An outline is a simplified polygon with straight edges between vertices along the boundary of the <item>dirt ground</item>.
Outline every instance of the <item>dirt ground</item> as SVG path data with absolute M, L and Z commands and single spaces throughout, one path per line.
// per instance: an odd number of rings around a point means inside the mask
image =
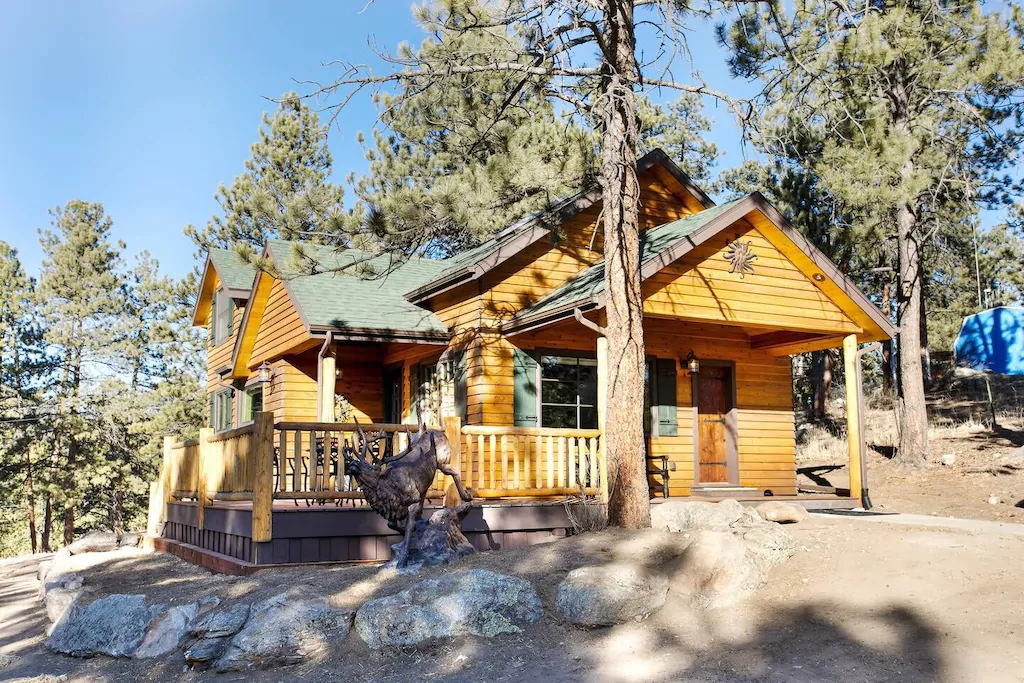
M 973 420 L 942 422 L 930 428 L 930 450 L 927 468 L 907 468 L 892 460 L 893 445 L 896 439 L 891 414 L 874 412 L 867 415 L 866 440 L 869 446 L 867 476 L 871 499 L 877 510 L 1024 523 L 1024 459 L 1013 459 L 1011 455 L 1024 444 L 1024 422 L 1002 420 L 998 429 L 992 430 Z M 845 435 L 835 436 L 819 426 L 806 435 L 798 446 L 797 463 L 800 483 L 844 487 L 849 483 Z M 948 467 L 941 464 L 942 455 L 955 455 L 955 463 Z M 991 496 L 999 497 L 1000 503 L 988 503 Z
M 611 530 L 526 549 L 478 554 L 463 564 L 518 574 L 534 581 L 545 607 L 544 620 L 519 635 L 463 642 L 381 655 L 368 650 L 354 634 L 323 658 L 289 669 L 225 675 L 186 671 L 178 657 L 157 663 L 105 659 L 77 660 L 49 653 L 40 645 L 46 619 L 35 600 L 34 573 L 38 558 L 0 564 L 0 681 L 49 675 L 66 675 L 68 681 L 244 681 L 259 683 L 288 680 L 401 682 L 406 681 L 598 681 L 602 682 L 653 681 L 808 683 L 812 681 L 985 683 L 1024 682 L 1024 604 L 1020 603 L 1024 527 L 1009 533 L 917 527 L 830 515 L 815 515 L 807 522 L 789 527 L 802 550 L 773 572 L 769 584 L 743 606 L 698 613 L 671 599 L 661 612 L 644 622 L 605 629 L 581 630 L 562 623 L 553 608 L 555 587 L 568 570 L 584 564 L 648 556 L 684 541 L 673 534 Z M 373 595 L 393 593 L 414 578 L 382 576 L 373 566 L 268 570 L 244 579 L 213 575 L 168 556 L 121 552 L 87 571 L 87 587 L 98 592 L 142 592 L 167 605 L 215 593 L 226 601 L 249 600 L 288 588 L 329 596 L 334 603 L 354 605 Z

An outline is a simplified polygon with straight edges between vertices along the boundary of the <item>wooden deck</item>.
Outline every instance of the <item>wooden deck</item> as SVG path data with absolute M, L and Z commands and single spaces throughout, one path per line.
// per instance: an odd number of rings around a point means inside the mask
M 381 562 L 391 558 L 391 545 L 401 539 L 378 514 L 365 506 L 309 505 L 304 501 L 275 501 L 272 516 L 273 539 L 264 543 L 252 539 L 252 504 L 247 501 L 214 502 L 205 507 L 203 528 L 199 529 L 198 506 L 195 502 L 173 502 L 168 504 L 167 519 L 154 547 L 180 556 L 189 561 L 222 573 L 245 574 L 258 569 L 299 564 Z M 470 510 L 462 525 L 465 536 L 479 550 L 514 548 L 544 543 L 571 534 L 573 526 L 568 512 L 578 501 L 536 501 L 479 502 Z M 427 518 L 438 506 L 428 506 L 423 513 Z

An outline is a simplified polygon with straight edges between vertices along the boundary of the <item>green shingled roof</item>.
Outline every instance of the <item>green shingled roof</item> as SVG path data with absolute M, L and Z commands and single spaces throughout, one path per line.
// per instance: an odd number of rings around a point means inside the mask
M 209 257 L 212 262 L 221 281 L 228 289 L 235 289 L 250 290 L 255 278 L 256 270 L 242 259 L 231 249 L 210 248 Z
M 743 198 L 712 207 L 675 221 L 647 230 L 641 239 L 641 266 L 657 258 L 670 247 L 699 230 L 743 200 Z M 600 262 L 584 271 L 519 313 L 515 318 L 522 319 L 554 311 L 567 306 L 592 300 L 604 292 L 604 263 Z
M 357 250 L 336 251 L 331 247 L 303 244 L 299 247 L 306 258 L 298 256 L 294 243 L 274 240 L 268 242 L 267 247 L 298 307 L 311 327 L 331 327 L 380 331 L 384 333 L 443 334 L 447 329 L 433 313 L 408 302 L 403 294 L 437 276 L 446 267 L 444 261 L 413 257 L 396 267 L 389 256 L 378 256 Z M 325 272 L 309 275 L 310 269 Z

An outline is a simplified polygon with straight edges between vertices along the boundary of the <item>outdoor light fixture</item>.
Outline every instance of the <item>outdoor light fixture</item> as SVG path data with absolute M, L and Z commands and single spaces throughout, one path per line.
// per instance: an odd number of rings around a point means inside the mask
M 700 363 L 699 359 L 695 354 L 693 350 L 691 349 L 686 357 L 685 362 L 688 374 L 693 375 L 699 374 L 700 370 Z
M 274 375 L 274 371 L 271 365 L 265 360 L 259 367 L 258 371 L 259 382 L 262 384 L 267 384 L 271 382 Z

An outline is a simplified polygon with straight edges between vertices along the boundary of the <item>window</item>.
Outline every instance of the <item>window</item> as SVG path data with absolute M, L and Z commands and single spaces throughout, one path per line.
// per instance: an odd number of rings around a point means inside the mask
M 541 357 L 540 367 L 541 385 L 541 426 L 553 428 L 571 428 L 590 429 L 597 428 L 597 363 L 596 359 L 561 356 L 545 356 Z
M 248 424 L 254 421 L 256 413 L 263 411 L 263 398 L 262 387 L 258 387 L 249 389 L 242 393 L 241 419 L 240 424 Z
M 223 390 L 212 395 L 211 402 L 211 426 L 217 432 L 225 431 L 231 429 L 232 425 L 232 390 Z
M 212 305 L 214 318 L 214 345 L 218 345 L 226 341 L 232 333 L 234 301 L 224 290 L 215 291 Z

